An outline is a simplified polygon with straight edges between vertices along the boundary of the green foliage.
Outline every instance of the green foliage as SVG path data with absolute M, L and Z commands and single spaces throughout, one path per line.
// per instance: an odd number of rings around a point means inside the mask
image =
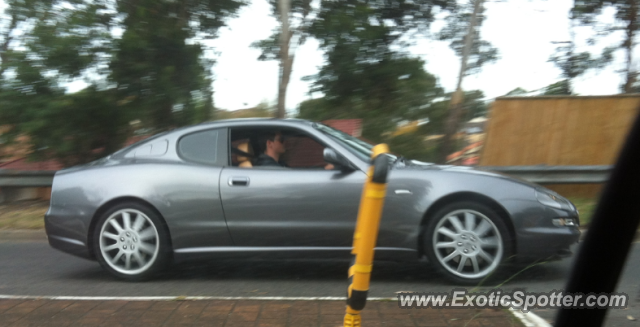
M 211 119 L 213 112 L 211 81 L 211 61 L 204 58 L 207 49 L 201 41 L 215 37 L 219 28 L 245 3 L 241 0 L 143 1 L 69 0 L 9 0 L 5 13 L 9 18 L 8 29 L 1 32 L 0 55 L 2 62 L 0 70 L 0 122 L 13 126 L 7 136 L 11 139 L 19 134 L 28 135 L 32 143 L 34 158 L 56 158 L 69 165 L 87 162 L 119 148 L 130 132 L 128 122 L 134 119 L 141 119 L 145 128 L 155 132 Z M 81 92 L 74 94 L 65 94 L 63 83 L 82 77 L 90 86 Z M 13 40 L 16 30 L 23 34 L 19 40 Z M 115 30 L 123 30 L 121 37 L 114 37 Z
M 179 8 L 173 3 L 149 0 L 143 1 L 136 6 L 130 6 L 126 3 L 120 3 L 120 12 L 126 12 L 127 16 L 123 23 L 125 30 L 121 39 L 117 41 L 114 59 L 110 64 L 112 73 L 110 78 L 118 83 L 118 88 L 121 98 L 128 99 L 126 107 L 140 110 L 141 119 L 152 127 L 162 130 L 190 123 L 195 105 L 192 92 L 196 92 L 202 97 L 209 92 L 209 81 L 205 73 L 207 68 L 199 61 L 204 49 L 200 44 L 188 44 L 184 41 L 190 36 L 187 27 L 189 20 L 185 17 L 178 17 Z
M 568 79 L 566 79 L 550 85 L 545 88 L 543 95 L 571 95 L 572 93 L 570 83 Z
M 428 110 L 426 114 L 430 121 L 424 128 L 425 134 L 443 134 L 445 131 L 445 121 L 447 117 L 450 106 L 450 101 L 453 93 L 447 93 L 444 100 L 435 102 L 426 110 Z M 479 90 L 465 91 L 462 106 L 463 113 L 462 120 L 467 121 L 477 117 L 482 117 L 487 115 L 488 107 L 484 100 L 485 96 L 483 92 Z
M 374 141 L 380 141 L 382 134 L 395 128 L 396 122 L 407 119 L 416 119 L 423 118 L 427 107 L 437 97 L 442 95 L 442 89 L 438 87 L 436 78 L 424 70 L 424 62 L 419 59 L 401 58 L 391 58 L 378 62 L 354 64 L 354 70 L 344 71 L 336 71 L 330 66 L 324 66 L 320 73 L 320 77 L 314 85 L 327 96 L 322 98 L 305 101 L 300 106 L 300 117 L 315 120 L 355 118 L 362 118 L 365 137 Z
M 597 207 L 598 199 L 597 197 L 593 198 L 577 197 L 569 197 L 568 199 L 574 204 L 579 212 L 580 226 L 583 227 L 587 227 L 590 225 L 591 219 L 596 208 Z
M 337 119 L 358 118 L 356 117 L 348 117 L 342 116 L 343 112 L 337 110 L 333 107 L 329 105 L 324 97 L 321 98 L 306 100 L 299 104 L 299 109 L 298 118 L 308 119 L 315 121 L 321 121 L 331 119 Z
M 599 57 L 594 57 L 588 52 L 584 52 L 576 53 L 575 43 L 571 42 L 570 43 L 557 47 L 554 54 L 550 57 L 548 61 L 554 63 L 555 66 L 561 70 L 561 76 L 565 78 L 564 83 L 566 88 L 565 93 L 558 93 L 561 94 L 572 94 L 571 80 L 586 73 L 588 70 L 597 69 L 601 69 L 613 61 L 613 53 L 614 49 L 610 47 L 604 49 L 602 53 Z
M 58 91 L 45 96 L 36 96 L 23 99 L 24 95 L 13 91 L 5 90 L 0 98 L 0 104 L 3 108 L 2 113 L 12 120 L 2 120 L 8 122 L 16 121 L 19 128 L 15 132 L 24 133 L 30 137 L 32 154 L 35 159 L 44 159 L 53 158 L 58 160 L 66 166 L 89 162 L 113 152 L 119 148 L 127 135 L 128 123 L 127 116 L 122 107 L 116 105 L 112 92 L 99 91 L 93 86 L 77 93 L 65 95 Z
M 432 143 L 430 144 L 424 141 L 424 134 L 420 132 L 415 133 L 410 133 L 404 134 L 394 137 L 389 138 L 385 141 L 389 146 L 391 152 L 395 154 L 404 156 L 406 158 L 426 162 L 435 162 L 438 154 L 437 143 Z

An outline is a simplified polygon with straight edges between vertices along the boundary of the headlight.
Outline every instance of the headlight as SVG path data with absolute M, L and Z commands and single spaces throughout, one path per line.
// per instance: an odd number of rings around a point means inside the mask
M 536 197 L 539 202 L 544 205 L 558 209 L 564 210 L 575 211 L 575 207 L 569 201 L 557 194 L 550 192 L 546 190 L 536 189 Z
M 578 226 L 578 222 L 576 219 L 570 218 L 556 218 L 552 220 L 552 223 L 556 226 L 560 227 L 561 226 Z

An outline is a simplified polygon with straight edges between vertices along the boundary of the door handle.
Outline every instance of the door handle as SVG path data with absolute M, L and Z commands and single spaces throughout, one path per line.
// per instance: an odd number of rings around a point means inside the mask
M 249 178 L 247 177 L 230 177 L 228 181 L 229 186 L 248 186 L 249 184 Z

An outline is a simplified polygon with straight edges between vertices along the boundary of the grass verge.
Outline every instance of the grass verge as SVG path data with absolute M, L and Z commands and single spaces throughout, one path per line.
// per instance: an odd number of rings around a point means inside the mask
M 21 201 L 3 204 L 0 204 L 0 229 L 44 229 L 44 217 L 49 205 L 49 201 L 40 201 Z
M 575 205 L 579 212 L 580 222 L 580 227 L 588 227 L 590 223 L 597 204 L 598 198 L 587 198 L 569 197 L 568 199 Z

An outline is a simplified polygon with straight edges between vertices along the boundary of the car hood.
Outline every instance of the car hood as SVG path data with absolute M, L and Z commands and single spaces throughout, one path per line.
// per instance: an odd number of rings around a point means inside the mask
M 440 171 L 464 174 L 468 174 L 488 176 L 502 179 L 529 186 L 533 188 L 541 188 L 540 185 L 527 181 L 521 178 L 497 172 L 486 170 L 479 167 L 458 166 L 450 165 L 441 165 L 413 160 L 409 160 L 403 164 L 394 165 L 394 169 L 405 170 L 436 170 Z

